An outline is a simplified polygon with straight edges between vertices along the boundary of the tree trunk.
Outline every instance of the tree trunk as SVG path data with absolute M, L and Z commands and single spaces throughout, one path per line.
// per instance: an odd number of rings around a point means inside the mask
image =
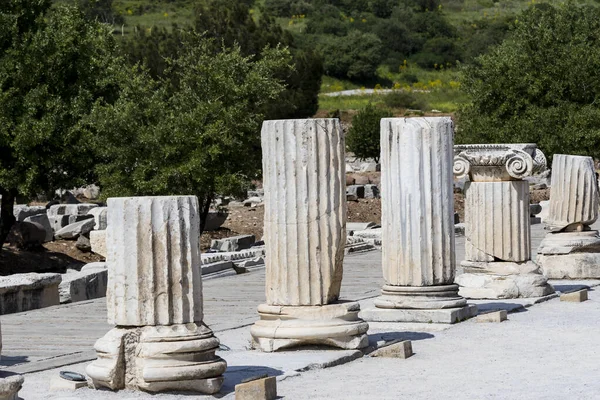
M 0 208 L 0 252 L 2 251 L 2 247 L 6 240 L 9 234 L 12 227 L 16 221 L 14 214 L 14 202 L 17 194 L 17 190 L 1 190 L 0 193 L 2 197 Z
M 200 236 L 204 231 L 204 230 L 206 223 L 207 217 L 209 212 L 213 197 L 212 195 L 208 195 L 206 196 L 202 196 L 199 198 L 200 206 Z

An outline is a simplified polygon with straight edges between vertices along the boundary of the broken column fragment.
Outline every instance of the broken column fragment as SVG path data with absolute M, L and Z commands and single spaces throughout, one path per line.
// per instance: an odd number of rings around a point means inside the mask
M 468 298 L 502 298 L 539 297 L 555 292 L 531 258 L 530 212 L 529 207 L 529 185 L 523 178 L 546 168 L 545 157 L 535 144 L 482 144 L 480 145 L 455 145 L 454 173 L 457 178 L 468 176 L 470 180 L 465 186 L 465 243 L 466 259 L 461 262 L 464 273 L 456 278 L 456 282 L 461 286 L 460 294 Z
M 115 390 L 125 388 L 157 392 L 170 390 L 199 392 L 213 395 L 221 389 L 226 362 L 214 354 L 220 343 L 203 321 L 202 286 L 200 271 L 198 202 L 196 196 L 177 196 L 173 197 L 150 197 L 112 198 L 108 200 L 108 218 L 106 243 L 108 274 L 107 303 L 109 323 L 117 326 L 94 344 L 99 358 L 87 367 L 87 372 L 96 387 L 101 386 Z
M 591 230 L 590 225 L 597 221 L 600 201 L 593 159 L 589 157 L 557 154 L 553 158 L 549 213 L 546 223 L 546 228 L 549 232 L 540 245 L 538 251 L 537 262 L 541 267 L 547 277 L 551 279 L 573 279 L 600 278 L 600 237 L 597 230 Z

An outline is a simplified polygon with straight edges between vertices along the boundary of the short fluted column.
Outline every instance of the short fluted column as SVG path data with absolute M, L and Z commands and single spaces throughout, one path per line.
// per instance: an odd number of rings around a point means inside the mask
M 346 218 L 344 137 L 338 119 L 264 121 L 262 131 L 263 167 L 263 183 L 265 194 L 264 232 L 266 251 L 266 303 L 258 308 L 261 319 L 252 328 L 251 332 L 257 347 L 265 351 L 274 351 L 281 348 L 305 344 L 322 344 L 345 348 L 359 348 L 367 345 L 366 331 L 369 326 L 358 318 L 359 303 L 337 303 L 342 279 L 344 249 L 346 240 L 345 227 Z
M 95 344 L 99 358 L 86 368 L 96 387 L 102 386 L 114 389 L 130 388 L 155 392 L 169 390 L 187 390 L 209 393 L 218 393 L 222 384 L 226 363 L 214 354 L 220 343 L 202 321 L 202 287 L 200 267 L 198 202 L 196 196 L 175 196 L 171 197 L 148 197 L 112 198 L 108 200 L 107 255 L 108 278 L 107 299 L 108 321 L 117 326 Z
M 414 310 L 429 310 L 452 309 L 455 317 L 448 320 L 434 322 L 455 322 L 471 316 L 456 310 L 466 307 L 466 300 L 458 295 L 458 286 L 453 283 L 455 273 L 452 170 L 453 160 L 453 123 L 449 117 L 435 118 L 385 118 L 381 122 L 382 252 L 382 264 L 385 283 L 382 289 L 382 295 L 375 300 L 375 306 L 382 309 L 394 309 L 395 313 L 371 311 L 362 314 L 369 320 L 382 320 L 384 313 L 387 320 L 426 322 L 436 319 L 431 312 Z
M 536 261 L 541 267 L 547 277 L 554 279 L 573 279 L 600 278 L 600 237 L 597 230 L 591 230 L 590 225 L 596 221 L 598 217 L 600 199 L 598 192 L 598 186 L 593 159 L 589 157 L 557 154 L 553 158 L 549 213 L 546 223 L 546 228 L 549 232 L 540 245 Z
M 523 178 L 546 168 L 546 161 L 542 152 L 538 150 L 535 144 L 483 144 L 455 146 L 454 172 L 457 177 L 469 176 L 470 181 L 465 186 L 465 249 L 466 259 L 461 262 L 464 273 L 456 277 L 456 281 L 460 286 L 460 294 L 468 298 L 499 298 L 540 297 L 554 292 L 536 264 L 531 261 L 531 243 L 529 207 L 529 185 Z

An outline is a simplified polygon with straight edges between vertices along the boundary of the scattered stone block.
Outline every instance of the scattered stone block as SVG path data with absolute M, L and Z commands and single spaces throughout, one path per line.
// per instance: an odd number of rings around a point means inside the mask
M 24 380 L 23 376 L 18 374 L 9 372 L 4 370 L 5 371 L 0 371 L 0 400 L 19 400 L 18 392 L 22 387 Z
M 59 292 L 58 287 L 62 279 L 61 275 L 56 273 L 45 273 L 43 274 L 31 273 L 25 274 L 15 274 L 4 277 L 0 277 L 0 315 L 19 312 L 48 307 L 59 304 Z
M 504 321 L 507 320 L 507 311 L 505 310 L 498 310 L 500 311 L 495 311 L 482 314 L 481 314 L 476 318 L 476 322 L 489 323 L 499 323 Z
M 364 186 L 364 198 L 367 199 L 372 199 L 379 198 L 380 194 L 378 186 L 373 184 L 367 184 L 365 185 Z
M 9 242 L 14 244 L 21 249 L 30 249 L 40 247 L 46 240 L 46 229 L 38 223 L 22 221 L 24 222 L 16 222 L 12 228 L 8 240 Z
M 106 245 L 106 230 L 102 231 L 92 231 L 89 233 L 90 237 L 89 236 L 90 241 L 91 251 L 101 256 L 105 257 L 107 256 Z
M 260 204 L 262 204 L 263 200 L 261 197 L 253 197 L 249 198 L 243 202 L 243 205 L 247 207 L 254 207 Z
M 235 385 L 235 400 L 274 400 L 277 396 L 276 377 L 272 376 L 269 377 L 253 380 Z
M 231 252 L 238 251 L 250 248 L 254 244 L 256 240 L 254 235 L 242 235 L 216 240 L 212 240 L 211 245 L 211 249 L 216 250 L 220 252 Z
M 219 229 L 228 218 L 228 213 L 222 212 L 210 211 L 207 216 L 205 224 L 204 231 L 213 231 Z
M 352 183 L 348 183 L 348 181 L 346 186 L 355 185 L 364 185 L 369 184 L 371 183 L 368 176 L 367 176 L 360 174 L 352 174 L 348 176 L 350 176 L 354 182 Z
M 46 214 L 46 210 L 45 206 L 35 206 L 19 205 L 15 205 L 13 210 L 13 214 L 17 222 L 23 221 L 27 218 L 33 216 L 41 214 Z
M 350 236 L 352 236 L 354 232 L 378 228 L 382 227 L 378 224 L 374 222 L 369 222 L 365 223 L 359 222 L 347 222 L 346 225 L 346 233 Z
M 62 281 L 59 286 L 60 303 L 62 304 L 98 298 L 106 296 L 107 283 L 108 279 L 108 271 L 105 263 L 94 263 L 92 267 L 76 272 L 64 274 Z
M 564 293 L 560 295 L 560 301 L 571 302 L 583 302 L 588 300 L 588 290 L 586 289 L 582 289 L 577 291 L 566 293 Z
M 460 236 L 464 236 L 465 234 L 465 224 L 463 223 L 458 223 L 454 225 L 454 229 L 455 235 Z
M 355 179 L 352 174 L 347 174 L 346 177 L 346 186 L 350 186 L 355 184 Z
M 42 213 L 44 214 L 39 214 L 35 215 L 25 218 L 24 222 L 28 222 L 35 223 L 43 227 L 45 231 L 45 235 L 44 242 L 48 242 L 53 240 L 54 234 L 50 222 L 46 213 Z
M 76 248 L 85 253 L 91 252 L 91 246 L 90 239 L 84 235 L 80 235 L 77 240 L 76 244 Z
M 105 230 L 107 226 L 107 212 L 108 208 L 106 207 L 98 207 L 91 209 L 88 213 L 88 215 L 93 215 L 95 222 L 94 230 Z
M 374 163 L 362 163 L 360 167 L 360 172 L 376 172 L 380 171 L 380 164 Z
M 80 388 L 87 387 L 87 381 L 74 381 L 65 379 L 59 376 L 55 376 L 51 378 L 50 385 L 50 390 L 68 390 L 73 391 Z
M 89 218 L 81 221 L 70 224 L 62 228 L 55 233 L 55 239 L 63 239 L 72 240 L 76 239 L 81 235 L 91 232 L 95 224 L 95 220 L 93 218 Z
M 364 198 L 365 196 L 365 189 L 364 185 L 352 185 L 346 187 L 346 195 L 349 196 L 359 198 Z
M 397 358 L 406 359 L 410 357 L 414 354 L 412 348 L 412 344 L 410 340 L 406 340 L 404 341 L 394 341 L 379 348 L 371 353 L 371 357 L 378 357 Z
M 93 200 L 98 199 L 98 198 L 100 194 L 100 188 L 94 184 L 84 187 L 82 193 L 87 199 Z

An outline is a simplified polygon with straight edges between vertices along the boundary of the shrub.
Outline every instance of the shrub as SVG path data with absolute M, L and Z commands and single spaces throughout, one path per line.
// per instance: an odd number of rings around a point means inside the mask
M 346 144 L 349 151 L 354 153 L 356 157 L 361 159 L 372 158 L 378 162 L 380 155 L 380 122 L 382 118 L 392 117 L 390 110 L 378 108 L 370 103 L 352 118 L 352 125 L 346 137 Z
M 413 93 L 407 92 L 400 90 L 396 90 L 391 93 L 386 95 L 384 98 L 384 102 L 387 107 L 393 108 L 416 109 L 423 110 L 427 108 L 427 104 L 422 100 L 417 98 Z

